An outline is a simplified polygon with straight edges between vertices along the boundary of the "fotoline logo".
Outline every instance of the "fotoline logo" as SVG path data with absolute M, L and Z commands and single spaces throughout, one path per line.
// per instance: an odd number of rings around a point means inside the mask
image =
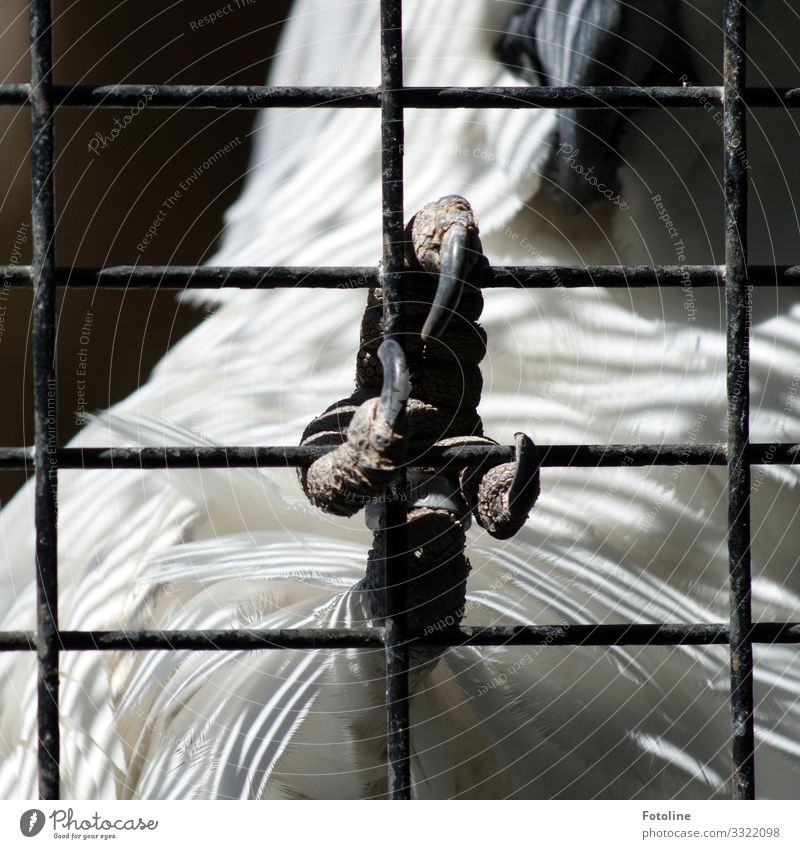
M 38 835 L 42 830 L 45 824 L 46 820 L 45 814 L 41 810 L 35 809 L 31 809 L 24 812 L 20 818 L 20 830 L 22 834 L 28 837 L 32 837 Z

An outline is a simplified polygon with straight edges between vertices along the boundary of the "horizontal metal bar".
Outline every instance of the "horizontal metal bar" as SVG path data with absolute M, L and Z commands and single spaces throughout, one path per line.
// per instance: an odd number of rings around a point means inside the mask
M 452 634 L 429 635 L 419 641 L 437 645 L 518 646 L 540 645 L 544 646 L 681 645 L 707 645 L 728 643 L 729 627 L 728 623 L 702 624 L 655 624 L 638 623 L 632 624 L 529 626 L 462 627 Z M 771 622 L 754 624 L 752 631 L 752 642 L 757 643 L 800 643 L 800 623 Z
M 271 630 L 197 630 L 153 631 L 144 630 L 118 631 L 59 631 L 60 647 L 64 651 L 153 650 L 240 650 L 382 648 L 385 635 L 382 628 L 346 629 L 323 629 L 303 628 Z M 427 634 L 409 636 L 409 641 L 419 645 L 448 646 L 522 646 L 705 645 L 728 644 L 730 626 L 726 623 L 698 624 L 638 624 L 584 624 L 474 627 L 453 628 Z M 800 644 L 800 623 L 765 622 L 753 624 L 750 639 L 754 644 Z M 36 651 L 35 632 L 24 631 L 0 632 L 0 651 Z
M 141 650 L 235 650 L 270 649 L 383 648 L 383 630 L 374 628 L 354 629 L 313 629 L 300 628 L 273 630 L 220 630 L 152 631 L 142 630 L 120 631 L 59 631 L 62 650 L 72 651 Z M 15 651 L 36 650 L 35 635 L 32 631 L 0 632 L 0 651 Z
M 36 633 L 33 631 L 0 631 L 0 651 L 36 651 Z
M 114 266 L 110 267 L 59 267 L 56 271 L 56 282 L 61 287 L 82 288 L 167 290 L 236 288 L 245 289 L 301 288 L 361 289 L 379 285 L 378 267 L 368 266 L 334 266 L 326 267 L 280 266 L 269 267 L 225 266 Z M 689 286 L 697 288 L 721 288 L 725 281 L 724 266 L 708 265 L 662 266 L 496 266 L 487 268 L 480 284 L 482 288 L 569 288 L 592 287 L 625 288 L 681 288 Z M 748 284 L 758 287 L 800 286 L 800 265 L 754 265 L 748 267 Z M 14 288 L 30 288 L 31 282 L 29 266 L 0 266 L 2 284 Z M 410 280 L 422 278 L 422 272 L 403 272 Z
M 0 84 L 0 105 L 28 106 L 31 88 L 30 83 L 23 83 L 19 84 L 13 83 Z
M 275 468 L 307 466 L 333 448 L 328 447 L 292 446 L 171 446 L 134 448 L 62 447 L 56 451 L 59 469 L 84 469 L 235 468 Z M 627 467 L 689 465 L 726 465 L 727 449 L 724 443 L 692 444 L 540 445 L 539 450 L 542 467 Z M 514 458 L 514 446 L 498 446 L 431 447 L 419 460 L 436 467 L 449 463 L 471 465 L 487 459 L 501 464 Z M 800 465 L 800 443 L 751 443 L 748 461 L 753 465 Z M 34 450 L 28 447 L 12 448 L 0 448 L 0 469 L 15 470 L 32 468 Z
M 233 288 L 252 289 L 293 288 L 362 288 L 379 285 L 377 268 L 372 266 L 334 267 L 236 267 L 203 266 L 119 266 L 110 268 L 80 267 L 59 269 L 58 282 L 71 288 L 146 288 L 156 288 L 168 290 Z
M 377 87 L 301 86 L 192 85 L 126 84 L 122 85 L 58 85 L 54 87 L 54 102 L 61 106 L 83 108 L 173 108 L 210 109 L 295 107 L 380 108 L 382 91 Z M 630 86 L 544 87 L 522 86 L 498 87 L 409 87 L 394 92 L 399 104 L 405 108 L 605 108 L 631 109 L 667 107 L 672 108 L 707 108 L 708 104 L 722 106 L 722 86 Z M 750 108 L 800 106 L 800 87 L 751 87 L 745 91 L 745 102 Z M 0 84 L 0 105 L 24 106 L 28 104 L 30 88 L 27 84 Z

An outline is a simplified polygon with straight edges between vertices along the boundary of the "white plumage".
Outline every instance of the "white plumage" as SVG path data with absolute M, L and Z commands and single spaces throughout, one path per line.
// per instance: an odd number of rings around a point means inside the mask
M 412 775 L 418 797 L 705 797 L 726 795 L 730 770 L 727 648 L 536 648 L 449 650 L 428 678 L 417 674 L 412 712 Z M 263 652 L 252 653 L 93 653 L 62 656 L 64 795 L 78 797 L 344 797 L 385 793 L 381 653 Z M 61 625 L 65 628 L 185 628 L 343 626 L 361 623 L 364 611 L 350 589 L 362 575 L 370 536 L 362 521 L 322 516 L 305 502 L 293 471 L 62 471 L 60 530 Z M 482 322 L 490 334 L 481 411 L 488 433 L 506 443 L 519 428 L 546 443 L 711 442 L 725 439 L 724 305 L 719 291 L 568 290 L 488 291 Z M 728 615 L 725 468 L 546 469 L 541 496 L 524 531 L 507 543 L 470 531 L 467 624 L 726 621 Z M 493 264 L 676 263 L 675 242 L 651 198 L 660 194 L 692 263 L 722 261 L 721 132 L 713 114 L 700 110 L 636 113 L 623 134 L 622 209 L 609 204 L 569 217 L 541 193 L 538 174 L 554 118 L 549 110 L 406 110 L 406 216 L 442 194 L 464 194 L 479 215 L 484 248 Z M 364 291 L 220 293 L 221 308 L 168 353 L 145 386 L 90 424 L 75 441 L 82 445 L 296 444 L 304 425 L 329 403 L 350 393 Z M 216 265 L 374 265 L 380 255 L 380 136 L 377 110 L 279 110 L 259 112 L 248 186 L 230 211 Z M 516 3 L 482 0 L 404 1 L 407 85 L 515 85 L 521 82 L 495 60 L 491 49 Z M 298 0 L 270 76 L 273 84 L 378 84 L 378 2 Z M 752 429 L 754 441 L 799 441 L 800 311 L 789 293 L 755 292 L 752 332 Z M 777 466 L 754 469 L 753 529 L 754 619 L 797 621 L 797 469 Z M 752 262 L 796 263 L 798 224 L 792 193 L 799 185 L 793 124 L 786 115 L 756 113 L 751 117 Z M 800 764 L 800 667 L 794 646 L 756 649 L 757 785 L 761 796 L 795 796 Z M 3 714 L 0 718 L 0 796 L 35 795 L 35 658 L 1 657 Z M 34 627 L 32 491 L 29 486 L 2 512 L 2 628 Z M 793 85 L 800 73 L 786 50 L 800 27 L 790 4 L 761 5 L 750 29 L 754 80 Z M 700 0 L 681 17 L 695 59 L 694 82 L 717 82 L 721 51 L 718 1 Z

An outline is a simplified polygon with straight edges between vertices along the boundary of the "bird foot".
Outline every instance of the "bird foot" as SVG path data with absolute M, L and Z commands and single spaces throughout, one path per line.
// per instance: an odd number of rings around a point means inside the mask
M 330 408 L 307 427 L 301 444 L 338 446 L 301 473 L 301 482 L 309 501 L 327 512 L 350 516 L 381 495 L 406 460 L 408 439 L 414 451 L 422 446 L 487 442 L 477 410 L 483 383 L 478 365 L 485 351 L 486 337 L 477 322 L 484 301 L 477 285 L 465 292 L 465 283 L 480 262 L 485 263 L 476 219 L 468 202 L 460 196 L 445 196 L 417 211 L 407 226 L 406 266 L 438 277 L 434 296 L 430 298 L 430 283 L 424 284 L 419 295 L 410 282 L 403 293 L 408 302 L 404 340 L 410 363 L 395 338 L 385 339 L 378 349 L 377 341 L 384 334 L 382 289 L 371 290 L 361 329 L 361 351 L 357 365 L 355 394 Z M 533 441 L 524 434 L 517 433 L 515 461 L 489 468 L 485 464 L 457 474 L 441 470 L 434 475 L 453 484 L 446 492 L 462 492 L 465 503 L 437 491 L 432 497 L 414 501 L 409 508 L 421 510 L 419 519 L 437 512 L 452 513 L 463 533 L 466 513 L 472 510 L 479 524 L 495 537 L 503 540 L 515 534 L 523 525 L 539 493 L 539 457 Z M 376 520 L 374 509 L 367 522 L 372 528 Z M 413 395 L 408 364 L 414 373 Z M 380 396 L 365 398 L 365 394 L 374 395 L 380 385 Z
M 478 523 L 494 537 L 500 539 L 509 539 L 521 529 L 537 499 L 540 491 L 539 458 L 537 449 L 532 439 L 523 433 L 515 433 L 515 458 L 513 462 L 497 465 L 487 470 L 477 482 L 477 492 L 473 494 L 474 514 Z M 462 482 L 462 488 L 469 489 L 469 479 Z
M 363 402 L 354 412 L 347 429 L 345 441 L 334 450 L 313 463 L 306 472 L 301 474 L 301 482 L 308 499 L 320 509 L 339 515 L 353 515 L 372 498 L 380 495 L 396 474 L 405 459 L 406 447 L 406 420 L 405 407 L 410 391 L 409 374 L 402 348 L 393 340 L 387 340 L 380 347 L 379 356 L 383 366 L 383 386 L 380 396 Z

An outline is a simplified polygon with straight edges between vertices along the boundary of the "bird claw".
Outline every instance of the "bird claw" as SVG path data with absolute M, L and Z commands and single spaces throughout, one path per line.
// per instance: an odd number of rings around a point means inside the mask
M 407 424 L 405 409 L 411 386 L 405 356 L 399 344 L 393 340 L 385 340 L 377 353 L 383 366 L 383 384 L 380 396 L 368 399 L 355 409 L 344 436 L 344 441 L 332 451 L 314 462 L 307 470 L 301 470 L 300 477 L 305 494 L 313 504 L 326 511 L 339 515 L 353 515 L 373 498 L 379 495 L 395 476 L 400 465 L 405 461 Z M 305 435 L 301 444 L 330 444 L 331 432 Z M 346 407 L 349 398 L 338 404 Z
M 457 223 L 449 228 L 442 240 L 439 281 L 432 305 L 421 332 L 421 338 L 425 342 L 441 338 L 453 314 L 457 311 L 464 288 L 464 278 L 471 268 L 472 260 L 468 251 L 469 235 L 465 227 Z
M 399 344 L 393 339 L 384 340 L 377 352 L 383 367 L 383 382 L 380 396 L 364 402 L 355 413 L 347 432 L 347 445 L 350 450 L 350 476 L 360 481 L 360 490 L 366 494 L 376 495 L 388 484 L 405 458 L 406 438 L 406 403 L 411 390 L 411 382 L 404 352 Z
M 424 342 L 440 339 L 444 333 L 451 318 L 458 311 L 466 278 L 482 254 L 476 221 L 469 203 L 461 196 L 449 195 L 427 205 L 414 215 L 409 226 L 411 245 L 413 249 L 412 264 L 439 276 L 436 292 L 429 312 L 420 335 Z
M 394 339 L 389 339 L 382 342 L 378 351 L 378 356 L 383 367 L 383 382 L 378 409 L 378 413 L 392 429 L 396 428 L 405 410 L 405 405 L 411 391 L 411 382 L 405 355 L 400 345 Z
M 521 529 L 540 492 L 539 459 L 538 451 L 532 439 L 523 433 L 515 433 L 515 458 L 513 462 L 499 465 L 487 470 L 479 482 L 475 511 L 476 521 L 497 539 L 508 539 Z
M 537 447 L 531 438 L 524 433 L 518 431 L 515 435 L 515 469 L 514 476 L 508 491 L 508 513 L 512 520 L 523 524 L 538 497 L 540 489 L 539 473 L 540 461 Z

